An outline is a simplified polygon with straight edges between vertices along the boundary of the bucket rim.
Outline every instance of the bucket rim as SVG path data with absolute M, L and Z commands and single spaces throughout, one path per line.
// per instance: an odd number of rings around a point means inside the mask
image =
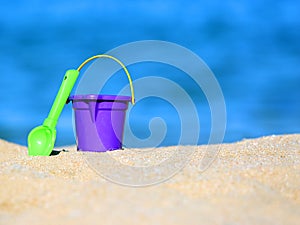
M 113 95 L 103 95 L 91 94 L 88 94 L 84 95 L 75 95 L 69 96 L 68 101 L 79 100 L 99 100 L 116 101 L 126 101 L 130 102 L 132 98 L 131 96 Z

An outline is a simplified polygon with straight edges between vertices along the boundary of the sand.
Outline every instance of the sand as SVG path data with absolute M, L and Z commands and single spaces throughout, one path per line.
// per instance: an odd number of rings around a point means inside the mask
M 136 188 L 123 186 L 107 181 L 89 166 L 84 155 L 77 151 L 75 146 L 65 147 L 66 151 L 52 157 L 27 157 L 27 148 L 0 139 L 0 224 L 118 224 L 225 224 L 299 224 L 300 218 L 300 134 L 293 135 L 271 136 L 248 140 L 230 144 L 221 144 L 221 150 L 216 159 L 208 169 L 202 172 L 199 168 L 206 146 L 197 146 L 190 162 L 176 175 L 167 181 L 152 186 Z M 130 166 L 140 161 L 135 159 L 134 151 L 125 150 L 111 152 L 112 157 L 123 159 L 124 163 Z M 166 154 L 172 152 L 176 147 L 154 149 L 147 158 L 149 165 Z M 105 165 L 112 168 L 114 165 Z

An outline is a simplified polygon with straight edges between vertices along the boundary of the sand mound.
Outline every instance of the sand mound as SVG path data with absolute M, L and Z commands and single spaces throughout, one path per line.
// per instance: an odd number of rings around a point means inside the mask
M 171 179 L 157 185 L 141 188 L 135 188 L 117 185 L 106 180 L 100 176 L 86 163 L 86 159 L 81 153 L 76 151 L 75 146 L 65 147 L 66 151 L 52 157 L 28 157 L 26 147 L 0 140 L 0 224 L 171 224 L 298 224 L 300 219 L 300 135 L 286 135 L 284 136 L 272 136 L 238 142 L 233 144 L 222 144 L 220 153 L 209 169 L 202 173 L 199 169 L 199 165 L 204 153 L 206 146 L 197 146 L 190 162 L 183 170 Z M 126 150 L 110 153 L 115 157 L 122 159 L 129 165 L 134 164 L 133 159 L 138 157 L 133 151 Z M 165 157 L 166 153 L 174 151 L 175 147 L 154 149 L 148 159 L 150 164 L 153 160 Z

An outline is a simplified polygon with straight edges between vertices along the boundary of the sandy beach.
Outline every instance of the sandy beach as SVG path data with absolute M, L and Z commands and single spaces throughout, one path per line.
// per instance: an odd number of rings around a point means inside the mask
M 67 147 L 60 154 L 49 157 L 28 157 L 26 147 L 0 140 L 0 224 L 6 225 L 13 224 L 133 224 L 225 224 L 299 224 L 300 218 L 300 134 L 293 135 L 271 136 L 245 140 L 230 144 L 222 144 L 218 156 L 210 167 L 205 172 L 200 172 L 198 168 L 206 146 L 197 146 L 191 160 L 186 167 L 171 179 L 153 186 L 137 188 L 122 186 L 108 181 L 95 172 L 87 163 L 84 155 L 77 151 L 75 146 Z M 164 151 L 172 151 L 173 147 L 154 149 L 151 157 L 160 158 Z M 125 149 L 112 152 L 114 157 L 125 156 L 129 151 Z M 130 164 L 130 160 L 135 155 L 130 155 L 126 162 Z

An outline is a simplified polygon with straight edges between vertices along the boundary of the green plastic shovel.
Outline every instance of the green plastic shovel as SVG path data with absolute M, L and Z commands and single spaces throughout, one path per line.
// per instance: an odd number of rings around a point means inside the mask
M 77 78 L 79 74 L 79 70 L 68 70 L 65 74 L 61 85 L 57 95 L 48 116 L 44 121 L 42 125 L 35 128 L 29 133 L 28 138 L 28 154 L 32 156 L 49 156 L 53 149 L 56 137 L 56 126 L 58 119 L 75 83 Z

